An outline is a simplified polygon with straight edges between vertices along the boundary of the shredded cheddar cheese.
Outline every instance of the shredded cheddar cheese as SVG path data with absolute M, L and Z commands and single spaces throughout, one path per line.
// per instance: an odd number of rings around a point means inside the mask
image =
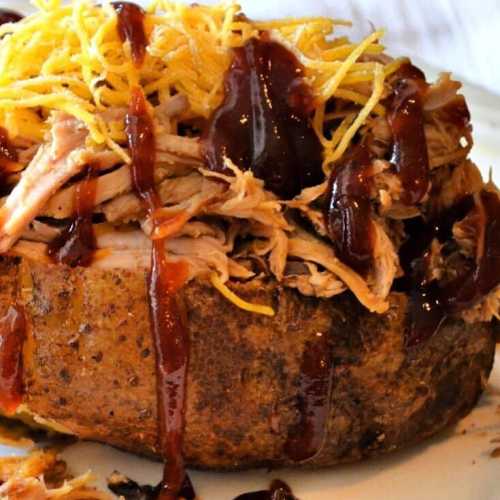
M 157 94 L 161 103 L 174 92 L 185 94 L 189 100 L 191 115 L 206 117 L 220 104 L 223 94 L 224 75 L 231 61 L 231 49 L 242 45 L 261 30 L 269 30 L 273 37 L 294 51 L 302 64 L 318 102 L 315 127 L 325 146 L 325 164 L 338 159 L 359 127 L 371 112 L 382 116 L 386 111 L 379 102 L 383 81 L 380 74 L 387 76 L 398 68 L 402 61 L 393 61 L 387 64 L 360 60 L 363 55 L 381 53 L 384 47 L 378 43 L 384 31 L 375 31 L 359 44 L 352 43 L 345 37 L 332 37 L 338 27 L 351 26 L 347 21 L 310 17 L 253 23 L 240 15 L 239 4 L 223 3 L 213 6 L 175 4 L 165 0 L 154 0 L 146 12 L 146 30 L 149 41 L 146 60 L 139 72 L 132 63 L 129 44 L 121 41 L 118 34 L 116 13 L 109 0 L 104 0 L 101 7 L 88 0 L 74 0 L 67 4 L 59 0 L 33 0 L 39 11 L 15 24 L 0 26 L 0 125 L 5 126 L 13 136 L 40 143 L 47 128 L 47 120 L 51 111 L 60 110 L 75 116 L 84 122 L 90 130 L 90 141 L 98 145 L 103 144 L 120 153 L 125 161 L 129 161 L 128 155 L 122 146 L 124 141 L 123 124 L 105 121 L 101 116 L 106 109 L 127 106 L 131 88 L 140 83 L 148 95 Z M 337 142 L 323 136 L 324 105 L 333 96 L 363 106 L 358 119 L 351 124 L 346 137 Z M 372 81 L 372 96 L 360 92 L 355 85 Z
M 332 151 L 326 150 L 325 159 L 326 164 L 332 163 L 338 160 L 346 150 L 355 134 L 357 131 L 363 124 L 377 104 L 382 94 L 384 87 L 384 80 L 385 76 L 382 68 L 380 64 L 376 63 L 375 68 L 375 73 L 373 87 L 373 93 L 357 116 L 353 123 L 346 130 L 336 148 Z
M 269 316 L 274 316 L 275 314 L 274 310 L 270 307 L 265 305 L 253 304 L 246 301 L 237 296 L 234 292 L 232 292 L 218 276 L 215 272 L 210 278 L 212 284 L 227 300 L 231 302 L 238 307 L 246 311 L 250 312 L 264 315 Z
M 220 104 L 224 96 L 224 78 L 233 58 L 232 49 L 243 45 L 263 30 L 294 53 L 304 68 L 304 75 L 313 92 L 315 104 L 313 125 L 324 149 L 324 169 L 327 174 L 345 152 L 358 131 L 373 115 L 384 116 L 386 111 L 381 101 L 384 95 L 386 78 L 397 70 L 405 59 L 391 60 L 381 55 L 384 49 L 380 42 L 384 30 L 374 31 L 359 43 L 351 43 L 346 36 L 337 36 L 336 29 L 351 26 L 347 21 L 316 17 L 254 22 L 241 15 L 240 6 L 234 3 L 221 3 L 213 6 L 179 4 L 164 0 L 152 0 L 145 17 L 145 28 L 148 44 L 143 65 L 138 69 L 133 63 L 130 44 L 122 42 L 117 27 L 117 14 L 110 0 L 95 2 L 88 0 L 32 0 L 39 11 L 17 23 L 0 25 L 0 126 L 5 127 L 13 141 L 37 145 L 44 141 L 53 111 L 62 111 L 81 120 L 89 130 L 88 145 L 108 148 L 118 153 L 124 162 L 129 162 L 123 119 L 111 119 L 108 110 L 127 109 L 133 87 L 141 86 L 145 95 L 163 104 L 174 94 L 184 95 L 189 102 L 189 111 L 184 112 L 183 118 L 208 118 Z M 229 300 L 242 309 L 270 316 L 275 312 L 268 306 L 250 304 L 239 298 L 214 274 L 211 278 L 212 284 Z M 327 104 L 334 98 L 346 103 L 346 108 L 332 113 Z M 20 242 L 13 251 L 21 254 L 27 251 Z M 324 126 L 335 119 L 335 126 Z

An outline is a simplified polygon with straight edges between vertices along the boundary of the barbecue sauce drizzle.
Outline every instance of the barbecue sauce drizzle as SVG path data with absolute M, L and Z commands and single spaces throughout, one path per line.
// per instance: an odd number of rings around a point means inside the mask
M 160 492 L 162 486 L 162 482 L 155 486 L 147 485 L 141 485 L 127 477 L 122 476 L 118 482 L 108 480 L 108 488 L 117 496 L 126 500 L 156 500 Z M 185 500 L 196 500 L 196 495 L 189 477 L 186 475 L 183 483 L 179 492 L 179 497 Z
M 117 29 L 122 42 L 128 41 L 130 44 L 132 59 L 135 66 L 140 67 L 144 61 L 148 40 L 145 31 L 144 24 L 145 12 L 139 5 L 129 2 L 111 2 L 117 13 Z
M 303 69 L 294 55 L 281 44 L 271 41 L 264 32 L 259 38 L 252 38 L 244 46 L 233 50 L 234 58 L 225 78 L 225 95 L 223 103 L 213 114 L 202 134 L 202 141 L 205 158 L 210 169 L 232 175 L 224 162 L 226 157 L 232 160 L 241 169 L 250 169 L 256 177 L 264 180 L 266 188 L 285 199 L 292 198 L 304 188 L 318 184 L 323 180 L 322 163 L 322 147 L 311 124 L 311 114 L 313 110 L 313 93 L 303 79 Z
M 297 500 L 292 491 L 290 487 L 284 482 L 278 479 L 272 481 L 268 490 L 263 490 L 247 493 L 241 494 L 233 500 Z
M 305 344 L 300 371 L 297 404 L 299 415 L 299 419 L 296 424 L 289 429 L 287 440 L 284 449 L 287 456 L 295 462 L 303 462 L 316 456 L 321 450 L 326 437 L 326 423 L 329 415 L 331 389 L 333 374 L 333 358 L 329 343 L 328 335 L 324 333 L 316 333 L 313 339 Z
M 0 25 L 2 25 L 8 23 L 14 23 L 19 21 L 23 19 L 24 16 L 15 11 L 9 9 L 1 8 L 0 9 Z
M 423 73 L 413 65 L 407 63 L 398 70 L 398 77 L 388 116 L 388 121 L 393 137 L 393 145 L 391 161 L 394 165 L 402 183 L 403 189 L 401 201 L 408 205 L 414 205 L 420 202 L 427 192 L 429 185 L 429 165 L 426 140 L 424 129 L 423 102 L 423 97 L 428 87 Z
M 159 442 L 161 452 L 165 461 L 163 480 L 158 489 L 158 498 L 162 500 L 176 500 L 186 482 L 182 450 L 185 415 L 186 384 L 190 345 L 184 314 L 176 293 L 186 281 L 188 272 L 186 263 L 168 263 L 165 256 L 165 237 L 152 240 L 152 251 L 151 270 L 148 280 L 148 295 L 156 362 Z M 142 89 L 136 86 L 132 91 L 129 109 L 125 119 L 125 128 L 132 160 L 131 171 L 134 189 L 149 216 L 153 218 L 156 211 L 162 206 L 155 188 L 154 175 L 156 150 L 153 121 L 148 111 L 146 99 Z M 122 40 L 130 41 L 134 65 L 139 68 L 143 63 L 148 42 L 144 27 L 144 11 L 137 5 L 126 2 L 114 2 L 118 18 L 118 31 Z
M 71 223 L 65 230 L 48 245 L 48 254 L 54 262 L 68 265 L 72 267 L 79 266 L 87 266 L 91 264 L 97 245 L 92 220 L 95 203 L 97 180 L 94 167 L 90 165 L 86 168 L 84 180 L 78 183 L 75 188 L 74 198 L 75 214 Z
M 374 249 L 372 213 L 370 194 L 372 186 L 370 163 L 372 159 L 365 144 L 356 144 L 341 161 L 334 165 L 329 181 L 324 217 L 327 230 L 340 260 L 365 277 L 372 266 Z M 417 68 L 408 63 L 402 66 L 398 71 L 394 94 L 389 100 L 388 122 L 393 136 L 393 144 L 391 160 L 403 186 L 401 201 L 408 205 L 414 205 L 422 200 L 429 188 L 429 169 L 422 103 L 424 94 L 428 87 L 423 73 Z
M 182 453 L 182 442 L 184 426 L 184 407 L 186 392 L 186 382 L 189 357 L 189 338 L 181 308 L 175 294 L 183 285 L 187 277 L 187 266 L 182 263 L 173 264 L 166 261 L 164 248 L 165 239 L 153 240 L 151 271 L 148 281 L 148 292 L 150 313 L 156 356 L 157 391 L 160 445 L 162 453 L 166 462 L 163 479 L 158 498 L 165 500 L 176 500 L 185 477 Z M 148 111 L 145 97 L 141 88 L 135 88 L 132 93 L 129 111 L 126 117 L 126 129 L 132 161 L 132 177 L 135 190 L 150 217 L 161 206 L 154 183 L 155 149 L 154 126 Z
M 23 381 L 23 372 L 22 351 L 25 334 L 25 321 L 23 307 L 15 305 L 11 305 L 0 320 L 0 410 L 7 414 L 13 414 L 21 402 L 24 390 Z M 0 195 L 7 194 L 7 179 L 18 159 L 17 151 L 11 143 L 6 130 L 0 126 Z M 0 9 L 0 25 L 21 20 L 23 16 L 8 9 Z
M 0 196 L 8 194 L 8 177 L 17 170 L 18 155 L 17 151 L 9 138 L 7 130 L 0 126 Z
M 373 237 L 372 206 L 371 208 L 370 193 L 372 184 L 371 169 L 371 157 L 366 147 L 362 145 L 356 145 L 342 161 L 335 165 L 330 176 L 325 207 L 325 223 L 333 245 L 340 260 L 362 275 L 366 275 L 372 265 L 374 248 Z
M 10 306 L 7 311 L 4 317 L 0 319 L 0 409 L 7 414 L 13 414 L 21 402 L 23 394 L 23 374 L 22 349 L 25 336 L 25 322 L 23 309 L 19 306 Z
M 438 216 L 427 223 L 417 220 L 406 225 L 410 236 L 408 241 L 401 249 L 401 262 L 407 277 L 399 283 L 399 288 L 410 292 L 410 310 L 409 325 L 406 337 L 406 346 L 411 347 L 417 345 L 431 337 L 437 330 L 447 316 L 458 313 L 473 306 L 500 283 L 500 199 L 498 194 L 483 189 L 479 194 L 466 196 Z M 476 258 L 471 266 L 462 270 L 456 278 L 442 287 L 435 281 L 427 282 L 425 278 L 429 246 L 434 238 L 443 243 L 451 240 L 453 224 L 473 212 L 477 215 L 478 225 L 476 231 L 478 235 Z
M 478 237 L 475 263 L 469 271 L 458 277 L 444 288 L 443 299 L 446 310 L 452 314 L 468 309 L 474 305 L 500 283 L 500 195 L 496 192 L 484 190 L 474 196 L 475 210 L 478 215 L 479 222 L 478 227 Z

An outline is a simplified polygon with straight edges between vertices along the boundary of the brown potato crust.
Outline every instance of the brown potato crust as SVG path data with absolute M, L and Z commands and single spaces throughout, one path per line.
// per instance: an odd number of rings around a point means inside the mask
M 290 465 L 283 451 L 288 431 L 297 419 L 296 401 L 299 370 L 304 345 L 318 331 L 329 333 L 335 369 L 325 447 L 308 465 L 323 466 L 362 459 L 395 450 L 419 441 L 458 421 L 471 410 L 484 388 L 492 366 L 495 346 L 491 324 L 468 325 L 461 321 L 451 320 L 428 342 L 407 352 L 402 345 L 407 300 L 403 294 L 391 294 L 391 310 L 383 316 L 369 313 L 348 293 L 329 300 L 310 299 L 270 281 L 233 284 L 233 289 L 247 300 L 272 305 L 278 314 L 273 318 L 248 313 L 233 306 L 207 283 L 200 281 L 189 284 L 182 293 L 189 320 L 191 347 L 184 453 L 189 466 L 214 469 L 236 469 L 264 465 Z M 25 402 L 32 412 L 56 422 L 82 438 L 100 441 L 141 454 L 155 455 L 157 433 L 154 358 L 149 326 L 145 271 L 82 269 L 3 260 L 0 296 L 2 310 L 16 288 L 25 307 L 28 327 L 24 354 L 26 391 Z

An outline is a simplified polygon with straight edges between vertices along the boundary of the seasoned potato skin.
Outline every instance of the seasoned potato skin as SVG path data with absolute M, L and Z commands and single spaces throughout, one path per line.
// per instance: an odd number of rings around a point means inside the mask
M 304 297 L 271 281 L 233 284 L 233 289 L 247 300 L 271 305 L 277 314 L 272 318 L 244 312 L 225 300 L 210 284 L 199 280 L 188 285 L 181 294 L 189 320 L 191 347 L 184 453 L 189 466 L 210 469 L 238 469 L 259 466 L 291 465 L 283 451 L 289 428 L 297 421 L 296 397 L 303 346 L 318 332 L 325 332 L 329 337 L 335 368 L 325 446 L 307 465 L 322 466 L 354 461 L 402 448 L 425 438 L 456 422 L 471 410 L 483 390 L 492 366 L 495 346 L 491 324 L 467 325 L 459 320 L 448 320 L 437 335 L 422 345 L 407 351 L 402 344 L 407 300 L 403 294 L 391 294 L 389 312 L 381 316 L 369 313 L 348 293 L 327 301 Z M 25 403 L 32 412 L 56 422 L 81 438 L 100 441 L 141 454 L 156 455 L 157 428 L 154 359 L 146 297 L 146 271 L 80 269 L 4 260 L 0 298 L 16 291 L 25 308 L 28 327 L 24 353 L 26 394 Z

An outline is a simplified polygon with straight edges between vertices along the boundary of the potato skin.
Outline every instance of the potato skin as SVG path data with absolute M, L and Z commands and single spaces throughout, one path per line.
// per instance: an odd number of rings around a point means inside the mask
M 495 346 L 491 324 L 470 325 L 451 319 L 429 342 L 407 351 L 402 346 L 407 299 L 403 294 L 391 294 L 391 309 L 383 316 L 368 313 L 349 293 L 330 300 L 319 300 L 302 296 L 271 281 L 232 285 L 236 292 L 248 300 L 272 305 L 277 313 L 274 319 L 245 312 L 230 304 L 209 284 L 201 281 L 189 284 L 182 293 L 189 320 L 191 355 L 188 388 L 184 453 L 189 466 L 208 469 L 238 469 L 259 466 L 291 465 L 283 451 L 288 431 L 298 419 L 296 406 L 299 369 L 305 344 L 319 331 L 328 333 L 335 368 L 325 448 L 306 465 L 323 466 L 353 461 L 395 450 L 419 441 L 456 422 L 471 410 L 484 388 L 492 366 Z M 146 271 L 74 269 L 22 261 L 17 268 L 20 297 L 25 306 L 28 328 L 24 354 L 26 391 L 25 402 L 32 412 L 55 421 L 82 438 L 100 441 L 141 454 L 155 455 L 157 432 L 154 358 L 146 297 Z

